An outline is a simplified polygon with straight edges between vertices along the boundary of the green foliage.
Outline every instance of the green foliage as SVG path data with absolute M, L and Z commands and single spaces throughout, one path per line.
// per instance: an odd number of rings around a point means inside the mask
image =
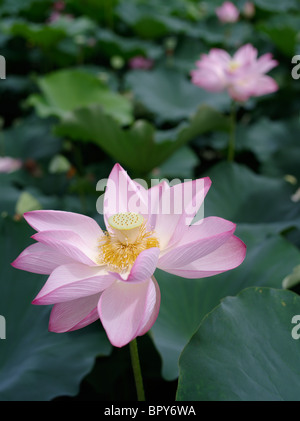
M 162 132 L 156 131 L 155 126 L 144 120 L 136 120 L 134 124 L 128 129 L 123 129 L 110 117 L 104 114 L 101 107 L 97 106 L 92 106 L 76 110 L 66 116 L 56 129 L 56 134 L 67 136 L 74 139 L 81 140 L 87 140 L 98 145 L 117 161 L 129 168 L 141 174 L 145 174 L 163 162 L 175 151 L 180 147 L 197 136 L 213 129 L 226 129 L 228 124 L 225 118 L 215 110 L 204 106 L 200 108 L 190 120 L 191 121 L 181 123 L 176 129 Z
M 69 69 L 71 70 L 61 70 L 48 75 L 38 80 L 38 85 L 43 95 L 33 94 L 28 100 L 29 104 L 35 106 L 37 113 L 42 117 L 46 117 L 53 115 L 61 118 L 65 116 L 70 112 L 80 107 L 87 106 L 91 104 L 98 104 L 103 108 L 105 112 L 112 116 L 118 121 L 123 124 L 129 124 L 132 120 L 132 115 L 131 104 L 126 98 L 115 92 L 112 92 L 97 76 L 90 73 L 79 70 Z
M 157 69 L 151 72 L 139 71 L 133 71 L 128 73 L 126 80 L 133 92 L 135 100 L 140 103 L 157 118 L 159 122 L 173 122 L 186 118 L 194 113 L 200 105 L 208 105 L 219 110 L 228 109 L 230 102 L 228 96 L 221 94 L 216 94 L 213 96 L 209 93 L 203 90 L 196 90 L 187 78 L 183 77 L 181 72 L 174 70 L 176 69 L 168 68 Z
M 297 386 L 299 381 L 299 359 L 300 343 L 291 336 L 292 317 L 299 311 L 300 300 L 299 296 L 292 292 L 260 287 L 245 289 L 235 297 L 228 297 L 223 300 L 220 305 L 207 315 L 185 349 L 180 360 L 180 374 L 177 400 L 242 401 L 299 401 L 299 395 Z

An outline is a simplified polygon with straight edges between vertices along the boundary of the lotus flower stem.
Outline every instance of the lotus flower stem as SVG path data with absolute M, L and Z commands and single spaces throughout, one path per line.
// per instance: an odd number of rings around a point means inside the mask
M 232 162 L 234 159 L 235 149 L 235 145 L 236 125 L 236 103 L 233 99 L 231 107 L 230 122 L 229 142 L 228 145 L 228 152 L 227 159 Z
M 138 352 L 137 342 L 135 338 L 129 343 L 131 359 L 134 376 L 137 393 L 138 401 L 145 401 L 145 397 L 143 383 L 142 375 L 141 370 Z

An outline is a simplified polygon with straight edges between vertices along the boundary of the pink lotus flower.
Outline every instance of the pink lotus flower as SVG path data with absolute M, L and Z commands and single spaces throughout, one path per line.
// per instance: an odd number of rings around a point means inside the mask
M 50 15 L 47 21 L 47 22 L 52 23 L 56 22 L 62 15 L 59 11 L 52 11 Z
M 220 7 L 216 9 L 216 14 L 220 21 L 224 23 L 232 23 L 237 21 L 239 17 L 239 11 L 236 7 L 232 2 L 225 1 Z
M 66 6 L 64 1 L 60 0 L 59 0 L 55 2 L 53 6 L 53 9 L 57 11 L 61 11 L 65 9 L 65 5 Z
M 0 173 L 8 173 L 13 172 L 21 168 L 22 164 L 22 162 L 21 160 L 9 157 L 0 157 Z
M 24 250 L 12 264 L 16 268 L 36 273 L 50 275 L 46 283 L 33 301 L 34 304 L 48 305 L 54 304 L 50 317 L 49 330 L 56 332 L 66 332 L 82 328 L 100 318 L 110 341 L 114 346 L 122 347 L 138 336 L 145 334 L 153 325 L 158 315 L 160 304 L 160 292 L 158 284 L 153 275 L 156 267 L 176 275 L 189 278 L 198 278 L 211 276 L 234 268 L 241 264 L 245 256 L 246 248 L 243 242 L 234 235 L 235 226 L 232 222 L 216 217 L 208 217 L 191 226 L 185 222 L 193 219 L 211 184 L 210 178 L 205 178 L 178 184 L 172 187 L 163 182 L 147 190 L 131 179 L 120 165 L 116 164 L 111 172 L 104 197 L 104 216 L 107 232 L 103 232 L 94 219 L 75 213 L 50 210 L 32 211 L 24 214 L 25 219 L 37 232 L 32 237 L 36 242 Z M 194 193 L 188 197 L 182 195 L 186 189 Z M 179 208 L 184 205 L 183 211 L 177 212 L 174 203 Z M 170 212 L 164 213 L 168 207 Z M 197 185 L 202 187 L 196 190 Z M 174 198 L 175 202 L 170 206 Z
M 142 56 L 135 56 L 129 60 L 129 67 L 132 69 L 137 69 L 148 70 L 152 68 L 154 62 L 150 59 L 148 59 Z
M 243 13 L 245 16 L 246 17 L 250 19 L 251 18 L 255 15 L 255 7 L 254 3 L 250 2 L 247 2 L 244 4 Z
M 225 50 L 215 48 L 210 50 L 209 54 L 203 54 L 200 60 L 196 62 L 197 69 L 191 72 L 192 79 L 192 83 L 211 92 L 219 92 L 226 89 L 231 97 L 237 101 L 246 101 L 252 96 L 259 96 L 271 93 L 278 90 L 278 86 L 274 79 L 264 74 L 275 67 L 278 63 L 277 61 L 272 59 L 272 55 L 268 52 L 257 59 L 257 50 L 250 44 L 246 44 L 238 49 L 232 58 Z

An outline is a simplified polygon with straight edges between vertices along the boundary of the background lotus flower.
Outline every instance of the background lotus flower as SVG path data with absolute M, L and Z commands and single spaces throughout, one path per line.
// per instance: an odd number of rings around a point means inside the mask
M 239 18 L 239 11 L 235 5 L 231 2 L 225 1 L 221 6 L 216 9 L 216 14 L 220 21 L 224 23 L 231 23 L 236 22 Z
M 64 1 L 60 0 L 58 1 L 56 1 L 53 5 L 53 9 L 59 11 L 61 11 L 65 9 L 65 5 L 66 6 Z
M 152 68 L 154 62 L 153 61 L 153 60 L 146 58 L 142 56 L 134 56 L 136 57 L 132 57 L 129 61 L 129 67 L 132 69 L 137 69 L 148 70 Z
M 250 2 L 246 2 L 244 5 L 243 9 L 243 13 L 246 18 L 251 19 L 255 14 L 255 7 L 254 3 Z
M 234 100 L 243 102 L 247 100 L 252 96 L 256 97 L 274 92 L 278 90 L 278 86 L 275 80 L 266 74 L 268 71 L 277 66 L 278 62 L 272 58 L 272 54 L 266 53 L 257 59 L 257 50 L 250 44 L 246 44 L 238 49 L 232 58 L 225 50 L 213 48 L 208 54 L 203 54 L 200 60 L 196 62 L 197 69 L 191 72 L 192 79 L 192 83 L 209 91 L 214 92 L 219 92 L 226 89 L 228 93 Z
M 153 275 L 156 267 L 179 276 L 190 278 L 197 278 L 211 276 L 235 268 L 245 259 L 245 244 L 234 235 L 235 224 L 222 218 L 212 217 L 205 218 L 193 225 L 185 223 L 193 219 L 211 184 L 209 177 L 201 179 L 201 189 L 195 189 L 198 180 L 184 183 L 170 187 L 164 182 L 148 190 L 131 180 L 122 167 L 116 163 L 109 177 L 104 199 L 104 219 L 108 230 L 105 234 L 92 218 L 75 213 L 47 210 L 27 212 L 24 216 L 27 222 L 38 232 L 32 236 L 37 242 L 26 248 L 12 264 L 14 267 L 31 272 L 50 275 L 47 281 L 32 303 L 37 304 L 54 304 L 50 317 L 49 330 L 56 332 L 64 332 L 79 329 L 100 318 L 112 344 L 118 347 L 122 347 L 151 328 L 157 317 L 160 305 L 160 292 L 159 287 Z M 166 213 L 161 211 L 173 198 L 177 204 L 184 205 L 182 212 L 173 211 Z M 186 201 L 186 188 L 194 193 Z M 195 200 L 198 206 L 194 207 Z
M 7 157 L 0 157 L 0 173 L 9 173 L 17 170 L 21 168 L 22 164 L 22 162 L 21 160 L 9 157 L 5 156 Z

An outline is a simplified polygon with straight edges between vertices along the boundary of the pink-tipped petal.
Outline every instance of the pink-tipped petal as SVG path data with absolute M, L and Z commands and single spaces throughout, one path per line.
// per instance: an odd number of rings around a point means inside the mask
M 191 80 L 193 84 L 206 90 L 210 92 L 220 92 L 225 89 L 227 85 L 227 81 L 224 76 L 224 75 L 212 68 L 208 71 L 204 68 L 191 71 Z
M 101 229 L 94 219 L 87 216 L 71 212 L 47 210 L 39 210 L 25 213 L 24 217 L 29 224 L 37 231 L 55 231 L 53 230 L 71 231 L 80 237 L 87 243 L 94 243 L 103 234 Z
M 251 64 L 256 61 L 257 55 L 257 49 L 255 48 L 250 44 L 246 44 L 238 49 L 234 55 L 233 58 L 234 61 L 239 62 L 242 64 Z
M 73 263 L 76 261 L 63 254 L 56 251 L 48 246 L 41 243 L 35 243 L 26 248 L 11 264 L 15 268 L 34 273 L 41 274 L 50 274 L 54 269 L 63 264 Z
M 144 282 L 136 283 L 116 281 L 113 285 L 105 290 L 101 295 L 98 306 L 98 312 L 104 328 L 111 343 L 117 347 L 123 347 L 139 335 L 139 330 L 144 328 L 151 317 L 155 308 L 156 298 L 156 288 L 152 278 Z
M 136 259 L 134 264 L 131 269 L 130 273 L 124 276 L 123 276 L 118 273 L 112 272 L 108 272 L 117 279 L 128 282 L 143 282 L 150 278 L 153 274 L 156 268 L 160 252 L 159 248 L 153 248 L 148 249 L 141 252 Z
M 196 62 L 197 69 L 191 72 L 192 79 L 192 83 L 208 91 L 213 92 L 219 92 L 224 90 L 227 85 L 226 70 L 230 62 L 231 58 L 229 54 L 224 50 L 215 48 L 211 49 L 208 55 L 204 54 L 201 56 L 201 60 Z
M 247 100 L 252 96 L 260 96 L 272 93 L 278 91 L 278 86 L 275 80 L 269 76 L 263 75 L 250 75 L 246 77 L 248 78 L 238 80 L 228 88 L 229 95 L 237 101 L 243 102 Z
M 97 309 L 97 305 L 101 294 L 96 294 L 90 296 L 76 299 L 71 301 L 55 304 L 52 309 L 50 316 L 49 325 L 49 331 L 59 333 L 76 330 L 84 327 L 96 321 L 99 317 Z
M 137 336 L 141 336 L 148 332 L 151 329 L 155 322 L 158 316 L 160 307 L 161 297 L 159 286 L 154 276 L 152 276 L 152 280 L 154 283 L 156 292 L 156 296 L 154 296 L 154 294 L 149 295 L 149 299 L 147 305 L 148 309 L 149 310 L 145 311 L 145 316 L 138 331 L 138 332 Z M 150 313 L 150 318 L 149 316 Z
M 169 268 L 164 270 L 175 275 L 187 278 L 202 278 L 216 275 L 235 268 L 241 264 L 244 261 L 246 253 L 246 246 L 239 238 L 232 236 L 227 242 L 211 253 L 202 258 L 180 268 Z
M 75 300 L 75 299 L 99 293 L 110 286 L 114 282 L 114 278 L 110 275 L 109 275 L 104 267 L 91 267 L 78 263 L 73 263 L 60 266 L 52 272 L 44 286 L 34 300 L 32 304 L 44 305 Z
M 147 190 L 147 197 L 149 214 L 148 216 L 147 225 L 149 229 L 150 230 L 155 229 L 154 228 L 156 224 L 156 219 L 158 214 L 161 213 L 161 206 L 162 202 L 161 200 L 162 196 L 165 191 L 170 189 L 170 188 L 169 184 L 165 181 L 163 181 Z
M 35 240 L 50 247 L 56 251 L 74 260 L 87 265 L 96 265 L 96 262 L 98 254 L 97 246 L 98 246 L 97 242 L 89 244 L 86 244 L 79 235 L 70 231 L 63 231 L 56 230 L 54 231 L 42 231 L 35 234 L 31 237 Z
M 128 212 L 135 212 L 143 215 L 148 214 L 148 208 L 145 200 L 147 196 L 144 190 L 145 190 L 141 185 L 131 180 L 126 171 L 117 163 L 113 168 L 108 179 L 104 199 L 103 208 L 104 218 L 107 228 L 109 228 L 107 220 L 111 215 Z
M 189 229 L 189 227 L 197 213 L 202 205 L 207 194 L 211 186 L 211 179 L 208 177 L 203 177 L 205 178 L 194 180 L 187 182 L 183 183 L 180 185 L 174 186 L 175 194 L 179 196 L 182 195 L 184 199 L 183 204 L 183 210 L 178 221 L 177 227 L 172 236 L 169 242 L 168 246 L 171 246 L 178 242 Z
M 182 238 L 180 242 L 169 251 L 164 254 L 159 260 L 158 267 L 164 270 L 171 268 L 180 268 L 211 253 L 228 241 L 228 239 L 232 236 L 236 226 L 232 222 L 216 217 L 209 217 L 202 220 L 200 224 L 190 226 Z
M 258 58 L 256 65 L 256 70 L 260 73 L 266 73 L 278 65 L 278 61 L 273 59 L 272 57 L 273 57 L 271 53 L 267 53 Z
M 186 182 L 175 185 L 169 189 L 164 191 L 161 197 L 160 212 L 156 218 L 156 223 L 154 228 L 155 232 L 159 239 L 161 251 L 176 243 L 184 234 L 201 206 L 208 191 L 211 185 L 211 180 L 207 177 L 200 179 Z
M 253 96 L 259 96 L 269 94 L 275 92 L 279 89 L 277 82 L 272 78 L 269 76 L 263 75 L 257 78 L 255 87 L 253 91 Z
M 230 61 L 231 57 L 228 52 L 222 49 L 218 48 L 212 48 L 207 56 L 208 59 L 209 57 L 209 60 L 214 62 L 215 64 L 219 63 L 221 66 L 222 67 L 226 65 Z

